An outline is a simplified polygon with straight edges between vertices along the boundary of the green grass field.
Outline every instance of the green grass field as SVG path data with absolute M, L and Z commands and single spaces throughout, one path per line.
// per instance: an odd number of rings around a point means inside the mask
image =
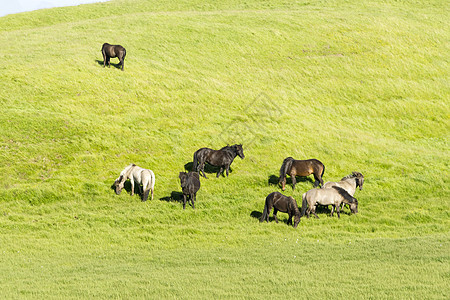
M 206 1 L 115 0 L 104 3 L 50 9 L 0 17 L 0 297 L 9 299 L 174 298 L 181 298 L 400 299 L 448 299 L 450 274 L 449 111 L 449 4 L 445 1 Z M 319 210 L 320 219 L 302 219 L 297 229 L 287 226 L 287 214 L 279 213 L 280 223 L 259 223 L 266 195 L 281 189 L 275 184 L 283 159 L 289 155 L 297 159 L 317 158 L 325 164 L 324 181 L 336 181 L 355 170 L 365 174 L 364 190 L 355 192 L 359 203 L 359 214 L 330 217 L 327 209 Z M 178 174 L 192 159 L 193 152 L 201 147 L 220 148 L 228 143 L 243 143 L 246 159 L 235 158 L 230 177 L 202 179 L 195 210 L 181 207 Z M 130 162 L 153 170 L 156 175 L 155 200 L 142 203 L 137 195 L 115 194 L 110 185 Z M 117 67 L 118 59 L 112 59 L 112 68 L 103 68 L 101 45 L 105 42 L 123 45 L 127 50 L 124 73 Z M 301 179 L 294 192 L 289 185 L 284 194 L 293 196 L 301 205 L 301 195 L 313 187 L 311 179 Z

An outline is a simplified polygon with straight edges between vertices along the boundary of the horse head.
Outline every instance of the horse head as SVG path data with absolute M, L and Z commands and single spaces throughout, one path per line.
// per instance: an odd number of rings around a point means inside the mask
M 121 192 L 124 186 L 124 182 L 126 181 L 122 179 L 124 179 L 123 175 L 120 175 L 119 178 L 116 179 L 114 183 L 115 189 L 116 194 L 119 195 L 120 195 Z
M 356 183 L 356 187 L 360 186 L 359 187 L 359 189 L 362 190 L 363 185 L 364 181 L 364 177 L 362 173 L 354 171 L 355 172 L 352 172 L 353 177 L 355 177 Z
M 187 180 L 188 174 L 189 173 L 184 172 L 180 172 L 179 175 L 179 177 L 182 189 L 185 185 Z
M 350 208 L 351 212 L 355 214 L 358 213 L 358 201 L 354 198 L 353 197 L 354 201 L 350 203 Z
M 294 223 L 293 227 L 296 228 L 298 225 L 300 221 L 301 215 L 300 210 L 298 208 L 296 200 L 292 197 L 290 196 L 289 198 L 290 202 L 290 206 L 291 204 L 293 211 L 294 209 Z
M 242 159 L 246 158 L 245 157 L 244 152 L 243 154 L 243 149 L 242 144 L 237 144 L 235 145 L 234 146 L 235 150 L 238 156 Z

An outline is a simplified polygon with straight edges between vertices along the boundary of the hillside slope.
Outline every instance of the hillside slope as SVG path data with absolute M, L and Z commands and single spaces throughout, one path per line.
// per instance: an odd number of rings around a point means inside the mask
M 184 1 L 121 0 L 104 3 L 52 9 L 0 17 L 0 99 L 2 110 L 0 117 L 0 228 L 2 251 L 0 272 L 11 279 L 0 284 L 5 297 L 150 297 L 258 297 L 262 294 L 274 297 L 284 289 L 295 289 L 313 297 L 416 297 L 449 298 L 444 282 L 449 273 L 449 163 L 448 8 L 444 1 L 372 1 L 362 4 L 358 1 Z M 324 181 L 336 181 L 355 170 L 365 174 L 364 190 L 355 192 L 360 204 L 358 215 L 342 214 L 341 219 L 329 217 L 329 210 L 321 208 L 318 220 L 303 218 L 297 230 L 286 225 L 287 215 L 279 213 L 280 223 L 259 224 L 266 195 L 280 189 L 276 184 L 282 160 L 289 155 L 297 159 L 317 158 L 325 164 Z M 236 158 L 229 177 L 202 179 L 195 209 L 182 210 L 178 173 L 191 165 L 193 152 L 202 147 L 220 148 L 226 144 L 243 143 L 245 159 Z M 110 185 L 129 162 L 151 169 L 156 173 L 155 200 L 141 203 L 139 196 L 115 195 Z M 123 45 L 127 50 L 123 73 L 113 58 L 111 68 L 104 68 L 100 48 L 104 42 Z M 289 185 L 284 194 L 293 196 L 301 205 L 301 194 L 313 187 L 311 179 L 300 179 L 294 192 Z M 336 277 L 342 280 L 332 291 L 328 282 Z

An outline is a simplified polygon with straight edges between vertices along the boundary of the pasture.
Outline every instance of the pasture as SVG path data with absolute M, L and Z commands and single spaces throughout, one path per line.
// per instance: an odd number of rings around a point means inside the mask
M 449 4 L 445 1 L 282 1 L 196 1 L 115 0 L 108 2 L 23 13 L 0 17 L 0 296 L 7 299 L 30 298 L 251 298 L 309 298 L 448 299 L 450 273 L 449 168 Z M 323 181 L 336 181 L 356 170 L 364 175 L 364 189 L 355 191 L 359 213 L 351 216 L 347 207 L 339 219 L 326 208 L 318 208 L 319 219 L 302 217 L 297 229 L 287 225 L 288 214 L 278 213 L 279 222 L 259 223 L 266 195 L 282 189 L 277 185 L 280 167 L 285 157 L 297 159 L 319 159 L 325 166 Z M 216 169 L 205 167 L 208 179 L 200 178 L 201 187 L 196 196 L 195 210 L 189 206 L 183 211 L 179 173 L 192 166 L 193 152 L 203 147 L 219 149 L 227 144 L 243 143 L 245 159 L 235 158 L 228 177 L 215 178 Z M 144 202 L 124 191 L 116 196 L 111 184 L 131 162 L 154 171 L 156 178 L 154 199 Z M 119 44 L 126 48 L 125 69 L 121 71 L 116 57 L 111 59 L 111 68 L 103 68 L 102 43 Z M 284 195 L 294 197 L 300 206 L 302 194 L 313 187 L 313 177 L 298 177 L 294 192 L 289 176 Z

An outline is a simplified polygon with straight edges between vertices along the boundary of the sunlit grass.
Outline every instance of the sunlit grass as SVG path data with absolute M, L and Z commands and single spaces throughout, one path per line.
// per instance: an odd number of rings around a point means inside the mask
M 39 11 L 0 18 L 0 91 L 0 150 L 0 210 L 1 274 L 11 279 L 0 284 L 6 298 L 177 297 L 279 297 L 287 289 L 312 298 L 447 298 L 449 205 L 448 176 L 448 31 L 448 18 L 444 2 L 360 2 L 210 1 L 161 2 L 129 0 Z M 280 223 L 258 223 L 266 195 L 280 188 L 274 185 L 283 159 L 289 155 L 297 159 L 317 158 L 325 164 L 324 181 L 336 181 L 355 170 L 365 174 L 364 188 L 355 195 L 360 204 L 358 216 L 344 212 L 339 219 L 329 217 L 329 210 L 320 210 L 320 220 L 303 218 L 296 230 L 286 225 L 287 215 L 279 213 Z M 193 152 L 202 147 L 220 148 L 227 143 L 243 143 L 246 159 L 235 158 L 229 178 L 202 179 L 195 212 L 178 201 L 181 190 L 177 176 L 192 159 Z M 155 200 L 141 203 L 138 196 L 116 195 L 110 187 L 120 171 L 131 162 L 156 172 Z M 127 50 L 124 73 L 114 66 L 103 68 L 101 46 L 105 42 L 123 45 Z M 289 185 L 285 193 L 297 199 L 312 186 L 311 180 L 300 181 L 293 193 Z M 339 284 L 319 283 L 318 278 L 333 280 L 340 277 Z

